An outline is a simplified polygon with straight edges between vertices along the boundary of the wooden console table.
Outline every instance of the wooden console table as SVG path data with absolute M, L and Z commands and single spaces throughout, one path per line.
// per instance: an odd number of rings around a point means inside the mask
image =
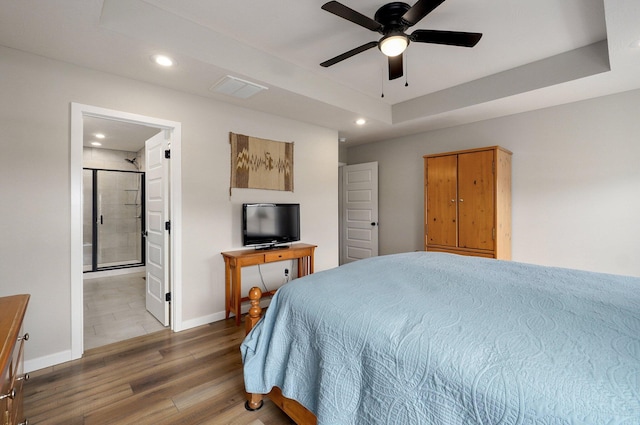
M 285 248 L 279 248 L 260 250 L 250 249 L 222 252 L 225 263 L 225 308 L 226 318 L 229 318 L 230 313 L 234 313 L 236 320 L 236 324 L 240 326 L 241 306 L 242 302 L 249 301 L 249 297 L 241 297 L 242 284 L 241 279 L 241 267 L 257 265 L 293 259 L 298 259 L 298 271 L 297 278 L 314 273 L 314 251 L 317 246 L 309 244 L 299 243 Z M 273 295 L 275 291 L 264 292 L 265 295 Z

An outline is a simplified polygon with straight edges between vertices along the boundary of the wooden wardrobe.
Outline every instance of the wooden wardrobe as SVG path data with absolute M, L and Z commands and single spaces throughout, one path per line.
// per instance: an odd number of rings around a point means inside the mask
M 425 225 L 424 232 L 425 250 L 510 260 L 511 254 L 511 152 L 498 146 L 483 148 L 429 155 L 424 155 Z

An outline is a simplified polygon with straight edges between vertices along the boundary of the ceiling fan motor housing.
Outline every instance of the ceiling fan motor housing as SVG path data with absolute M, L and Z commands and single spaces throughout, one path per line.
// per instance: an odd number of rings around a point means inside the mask
M 391 32 L 397 32 L 402 33 L 411 25 L 402 19 L 402 16 L 412 7 L 404 2 L 391 2 L 380 7 L 375 13 L 374 18 L 378 23 L 383 24 L 379 32 L 385 35 Z
M 408 45 L 410 41 L 409 37 L 403 32 L 411 25 L 401 17 L 411 8 L 408 4 L 401 2 L 393 2 L 384 5 L 377 10 L 373 19 L 381 24 L 379 32 L 383 34 L 383 38 L 379 40 L 378 47 L 386 56 L 396 56 L 398 51 L 401 54 Z M 395 43 L 397 48 L 391 48 L 395 51 L 392 53 L 388 52 L 389 46 L 384 46 L 387 41 Z

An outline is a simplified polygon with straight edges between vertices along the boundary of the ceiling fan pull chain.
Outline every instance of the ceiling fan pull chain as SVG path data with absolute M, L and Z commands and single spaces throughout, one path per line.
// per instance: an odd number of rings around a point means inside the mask
M 385 66 L 384 63 L 381 69 L 381 98 L 384 98 L 384 76 L 385 78 L 384 72 Z
M 405 56 L 404 60 L 405 72 L 404 70 L 405 78 L 405 87 L 408 87 L 408 52 L 405 51 L 404 56 Z

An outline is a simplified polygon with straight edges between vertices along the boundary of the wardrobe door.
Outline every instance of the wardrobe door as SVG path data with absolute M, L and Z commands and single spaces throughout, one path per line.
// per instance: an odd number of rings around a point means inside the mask
M 458 155 L 458 204 L 459 234 L 458 239 L 459 247 L 466 248 L 488 250 L 494 250 L 494 238 L 493 233 L 495 212 L 494 173 L 493 169 L 494 157 L 494 150 L 488 150 L 479 152 L 463 153 Z
M 453 247 L 457 246 L 457 158 L 456 154 L 446 156 L 427 158 L 426 165 L 426 215 L 427 245 L 436 245 Z

